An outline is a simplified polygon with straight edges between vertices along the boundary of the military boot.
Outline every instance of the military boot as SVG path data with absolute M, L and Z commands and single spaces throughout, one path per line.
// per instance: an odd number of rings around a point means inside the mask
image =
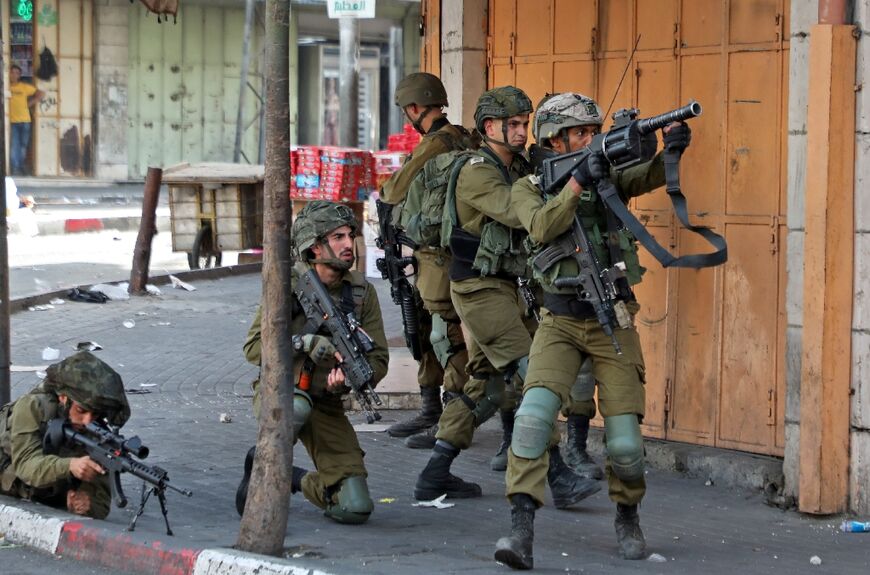
M 566 423 L 567 434 L 564 458 L 565 462 L 578 476 L 601 480 L 604 476 L 602 468 L 596 464 L 587 451 L 587 443 L 590 424 L 590 418 L 582 415 L 569 415 Z
M 292 469 L 291 484 L 291 493 L 299 493 L 302 489 L 302 481 L 304 477 L 308 472 L 305 468 L 298 467 L 294 465 Z
M 619 547 L 619 554 L 623 559 L 638 560 L 644 558 L 646 547 L 644 536 L 639 524 L 639 516 L 637 510 L 637 505 L 625 505 L 618 502 L 617 507 L 616 519 L 614 523 Z
M 415 434 L 405 438 L 404 443 L 407 447 L 414 449 L 432 449 L 435 445 L 436 439 L 436 435 L 438 431 L 438 424 L 432 426 L 423 432 Z
M 495 560 L 515 569 L 526 570 L 533 568 L 533 554 L 534 520 L 536 505 L 530 496 L 526 494 L 516 494 L 510 497 L 511 503 L 511 536 L 500 538 L 496 543 Z
M 577 475 L 567 466 L 561 456 L 558 446 L 554 446 L 549 449 L 550 459 L 547 478 L 553 498 L 553 504 L 558 509 L 564 509 L 582 500 L 599 491 L 601 487 L 597 481 Z
M 437 423 L 442 412 L 442 406 L 440 396 L 440 389 L 436 387 L 420 387 L 421 403 L 421 409 L 416 415 L 406 420 L 397 423 L 393 425 L 386 430 L 390 436 L 399 438 L 406 437 L 425 431 Z
M 480 497 L 482 493 L 480 486 L 474 483 L 466 482 L 450 473 L 450 467 L 460 451 L 445 441 L 439 440 L 433 448 L 431 457 L 423 471 L 419 475 L 415 486 L 414 497 L 419 501 L 426 501 L 434 499 L 444 494 L 449 498 L 469 498 Z
M 502 425 L 503 435 L 501 444 L 496 454 L 491 460 L 491 469 L 495 471 L 504 471 L 507 469 L 508 455 L 508 450 L 511 444 L 514 425 L 514 410 L 504 410 L 500 412 Z
M 245 457 L 243 477 L 237 489 L 235 501 L 236 508 L 239 515 L 243 515 L 247 497 L 249 483 L 250 481 L 256 449 L 255 446 L 250 448 Z

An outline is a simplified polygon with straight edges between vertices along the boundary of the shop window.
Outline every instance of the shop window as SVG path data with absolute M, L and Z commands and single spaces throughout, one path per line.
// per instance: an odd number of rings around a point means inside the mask
M 22 80 L 32 81 L 34 64 L 33 57 L 33 0 L 9 0 L 10 4 L 10 55 L 11 63 L 20 67 L 22 71 Z

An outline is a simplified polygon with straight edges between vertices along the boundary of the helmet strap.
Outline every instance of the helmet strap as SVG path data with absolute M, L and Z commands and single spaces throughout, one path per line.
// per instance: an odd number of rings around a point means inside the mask
M 338 271 L 347 271 L 353 266 L 353 262 L 348 262 L 338 257 L 326 241 L 319 241 L 320 245 L 326 250 L 328 258 L 313 258 L 307 261 L 313 264 L 324 264 Z
M 422 135 L 425 136 L 427 133 L 423 127 L 422 124 L 423 119 L 431 113 L 434 108 L 435 107 L 430 105 L 425 107 L 422 113 L 415 119 L 411 118 L 409 114 L 407 113 L 406 108 L 402 110 L 404 111 L 406 117 L 410 122 L 416 131 Z

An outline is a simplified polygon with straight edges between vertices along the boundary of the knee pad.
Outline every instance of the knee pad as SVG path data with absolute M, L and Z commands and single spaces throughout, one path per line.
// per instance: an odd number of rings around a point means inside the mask
M 641 479 L 644 473 L 644 453 L 643 442 L 637 415 L 633 414 L 613 416 L 604 418 L 607 451 L 614 474 L 623 481 L 635 481 Z
M 489 376 L 485 382 L 484 391 L 484 396 L 475 403 L 470 400 L 467 395 L 461 395 L 462 399 L 466 402 L 474 417 L 474 424 L 476 428 L 492 417 L 499 409 L 504 402 L 505 392 L 505 385 L 503 373 L 496 373 Z
M 511 449 L 516 456 L 527 459 L 537 459 L 547 450 L 553 431 L 553 426 L 561 404 L 559 397 L 547 388 L 541 387 L 536 387 L 527 391 L 524 395 L 515 417 Z
M 450 358 L 455 352 L 449 339 L 448 330 L 448 325 L 441 316 L 440 314 L 432 313 L 432 325 L 430 335 L 430 342 L 437 359 L 442 368 L 446 367 Z
M 312 401 L 309 395 L 302 390 L 296 389 L 293 396 L 293 417 L 294 443 L 298 437 L 302 428 L 307 422 L 310 417 L 312 408 Z
M 339 523 L 352 524 L 361 524 L 367 521 L 374 507 L 365 478 L 361 476 L 351 476 L 342 480 L 338 491 L 334 498 L 336 502 L 326 506 L 325 515 Z

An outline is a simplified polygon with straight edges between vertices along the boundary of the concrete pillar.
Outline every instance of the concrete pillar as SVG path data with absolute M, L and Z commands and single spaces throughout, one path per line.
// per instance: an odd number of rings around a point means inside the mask
M 404 121 L 404 117 L 401 110 L 398 106 L 393 105 L 393 97 L 398 84 L 404 76 L 403 37 L 403 29 L 397 25 L 390 28 L 390 41 L 389 48 L 390 52 L 389 69 L 389 80 L 390 84 L 387 96 L 389 100 L 389 122 L 388 120 L 389 133 L 393 134 L 401 132 Z
M 355 147 L 359 146 L 358 121 L 359 91 L 359 21 L 354 18 L 339 18 L 340 43 L 339 66 L 339 96 L 341 109 L 339 116 L 339 139 L 340 145 L 348 147 Z
M 294 145 L 298 144 L 299 89 L 299 61 L 298 38 L 298 16 L 299 10 L 293 8 L 291 3 L 290 13 L 289 28 L 290 39 L 289 42 L 289 87 L 290 93 L 289 104 L 290 144 Z
M 870 291 L 867 286 L 870 275 L 870 198 L 866 191 L 870 183 L 870 90 L 867 85 L 870 80 L 870 44 L 866 31 L 870 25 L 870 0 L 856 0 L 854 23 L 861 32 L 858 41 L 858 47 L 855 84 L 859 88 L 856 94 L 856 151 L 855 174 L 855 205 L 854 223 L 855 227 L 854 302 L 852 328 L 852 392 L 850 446 L 851 469 L 850 480 L 850 511 L 860 515 L 870 515 Z
M 93 8 L 95 19 L 94 75 L 95 83 L 94 105 L 95 161 L 95 175 L 97 179 L 128 180 L 127 128 L 128 124 L 128 48 L 130 8 L 128 2 L 120 3 L 109 0 L 94 0 Z
M 482 92 L 487 89 L 486 44 L 486 35 L 488 24 L 488 0 L 442 0 L 441 9 L 441 78 L 445 85 L 450 105 L 447 111 L 451 121 L 461 123 L 469 128 L 473 127 L 473 115 L 477 100 Z
M 790 63 L 788 123 L 787 262 L 786 310 L 787 314 L 786 349 L 786 367 L 785 449 L 783 468 L 785 479 L 784 496 L 793 500 L 797 498 L 799 485 L 800 389 L 803 316 L 803 265 L 804 261 L 806 148 L 807 144 L 807 96 L 809 84 L 809 55 L 810 29 L 817 20 L 817 2 L 791 2 L 790 23 Z
M 799 509 L 804 512 L 821 514 L 840 513 L 848 509 L 851 358 L 853 287 L 855 128 L 855 78 L 856 44 L 853 25 L 824 25 L 812 26 L 810 46 L 807 133 L 806 209 L 805 214 L 803 321 L 801 367 Z

